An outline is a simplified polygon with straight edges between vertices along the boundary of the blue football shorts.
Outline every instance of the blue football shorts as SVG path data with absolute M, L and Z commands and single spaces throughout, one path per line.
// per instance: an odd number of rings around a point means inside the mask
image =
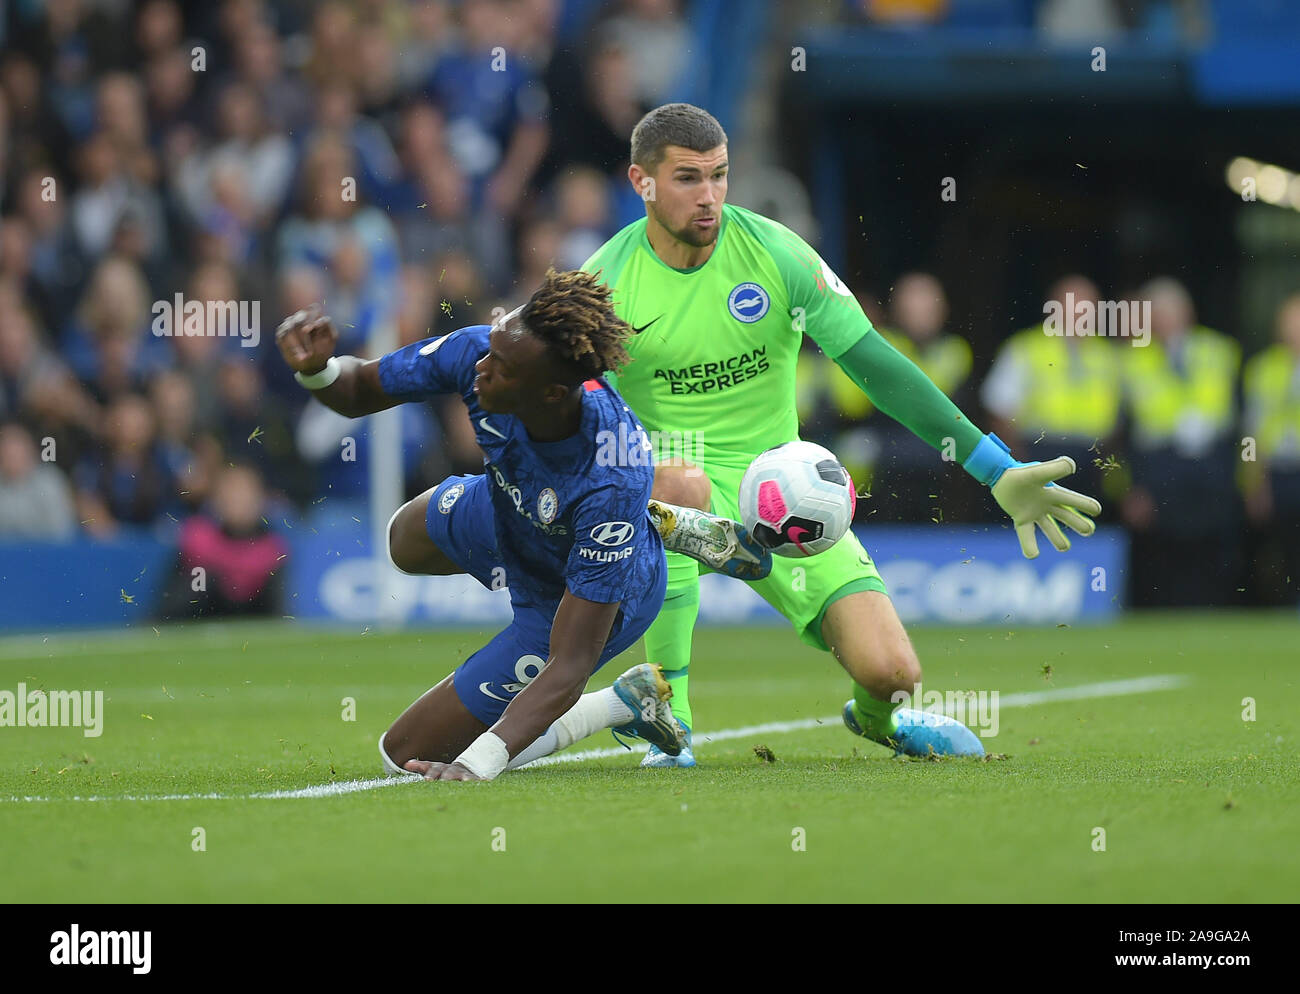
M 559 602 L 522 606 L 512 595 L 513 622 L 458 667 L 454 675 L 454 688 L 467 709 L 487 726 L 496 723 L 513 697 L 539 674 L 549 655 L 551 625 Z M 495 513 L 491 500 L 490 482 L 485 475 L 449 477 L 434 488 L 426 511 L 427 534 L 440 550 L 488 589 L 500 588 L 504 579 L 509 582 L 496 542 Z M 633 646 L 650 626 L 662 605 L 664 591 L 662 584 L 657 597 L 645 597 L 637 614 L 629 618 L 620 610 L 596 669 Z

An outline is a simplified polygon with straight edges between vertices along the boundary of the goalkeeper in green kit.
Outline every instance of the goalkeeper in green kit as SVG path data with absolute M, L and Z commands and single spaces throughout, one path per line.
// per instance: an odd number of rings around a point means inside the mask
M 804 332 L 867 393 L 872 403 L 992 488 L 992 496 L 1013 520 L 1025 557 L 1037 556 L 1036 525 L 1059 551 L 1070 548 L 1060 523 L 1085 536 L 1093 533 L 1098 501 L 1052 483 L 1076 470 L 1068 456 L 1043 463 L 1018 463 L 995 435 L 985 435 L 913 364 L 878 334 L 849 290 L 811 247 L 787 228 L 751 211 L 725 204 L 728 171 L 726 134 L 710 113 L 688 104 L 668 104 L 647 113 L 633 132 L 629 178 L 645 202 L 648 216 L 629 225 L 604 244 L 583 266 L 611 287 L 618 316 L 640 331 L 625 344 L 632 361 L 611 381 L 659 445 L 653 497 L 739 520 L 738 488 L 747 466 L 760 452 L 798 437 L 794 371 Z M 976 735 L 954 719 L 899 706 L 921 679 L 920 663 L 870 556 L 851 531 L 826 553 L 797 561 L 775 556 L 770 576 L 750 585 L 791 622 L 802 641 L 832 653 L 853 679 L 853 696 L 843 710 L 850 731 L 906 754 L 983 755 Z M 661 664 L 673 689 L 672 711 L 689 733 L 693 723 L 687 689 L 693 627 L 698 613 L 700 564 L 686 556 L 668 552 L 669 576 L 664 607 L 645 635 L 647 660 Z M 693 766 L 690 744 L 675 758 L 652 747 L 643 766 Z M 665 438 L 683 449 L 666 452 Z

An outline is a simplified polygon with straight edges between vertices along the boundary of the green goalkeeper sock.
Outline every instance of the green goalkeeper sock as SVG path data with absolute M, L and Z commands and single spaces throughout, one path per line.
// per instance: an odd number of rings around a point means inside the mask
M 899 705 L 890 701 L 881 701 L 871 696 L 866 689 L 855 683 L 853 687 L 854 697 L 854 715 L 863 731 L 864 737 L 885 745 L 898 727 L 895 713 Z
M 688 729 L 692 727 L 692 714 L 688 694 L 689 670 L 693 631 L 699 609 L 699 566 L 695 560 L 677 553 L 668 552 L 668 584 L 663 608 L 644 636 L 646 661 L 660 664 L 673 693 L 671 704 L 672 712 Z
M 673 692 L 671 704 L 674 716 L 689 730 L 692 726 L 692 714 L 688 695 L 689 673 L 689 664 L 685 667 L 674 670 L 664 669 L 664 675 Z

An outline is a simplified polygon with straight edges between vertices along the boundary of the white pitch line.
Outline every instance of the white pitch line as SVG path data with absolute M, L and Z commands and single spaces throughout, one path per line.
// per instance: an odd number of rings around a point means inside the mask
M 999 696 L 999 708 L 1016 708 L 1057 701 L 1123 696 L 1153 691 L 1176 689 L 1187 685 L 1190 681 L 1188 677 L 1181 675 L 1159 675 L 1068 687 Z
M 1189 682 L 1185 676 L 1164 675 L 999 696 L 998 708 L 1016 708 L 1057 701 L 1121 696 L 1180 687 Z M 761 734 L 774 734 L 809 729 L 825 725 L 837 725 L 841 719 L 840 714 L 824 718 L 775 722 L 703 734 L 695 744 L 724 741 Z M 562 752 L 536 760 L 520 769 L 615 756 L 630 751 L 621 747 L 586 750 L 574 753 Z M 635 752 L 648 752 L 648 744 L 640 743 L 631 749 Z
M 0 803 L 73 801 L 92 802 L 115 801 L 167 801 L 319 798 L 337 796 L 419 781 L 416 777 L 392 776 L 315 785 L 304 788 L 236 795 L 222 794 L 201 794 L 40 797 L 33 796 L 0 798 Z M 1181 688 L 1191 681 L 1184 675 L 1160 675 L 999 696 L 998 708 L 1016 708 L 1063 701 L 1122 696 Z M 773 722 L 701 734 L 695 746 L 764 734 L 778 734 L 838 724 L 840 715 L 827 717 Z M 537 760 L 522 769 L 646 752 L 649 745 L 638 743 L 629 749 L 618 747 L 560 753 Z
M 239 795 L 219 794 L 124 795 L 105 796 L 97 795 L 62 798 L 52 797 L 18 797 L 0 798 L 0 803 L 21 801 L 30 802 L 40 802 L 64 800 L 88 802 L 119 801 L 168 801 L 311 798 L 343 795 L 406 782 L 406 777 L 379 777 L 370 779 L 335 782 L 297 789 L 273 791 Z

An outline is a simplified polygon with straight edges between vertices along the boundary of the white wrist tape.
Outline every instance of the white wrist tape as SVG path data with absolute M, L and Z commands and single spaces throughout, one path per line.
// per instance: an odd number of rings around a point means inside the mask
M 453 761 L 483 780 L 492 780 L 505 769 L 509 761 L 508 750 L 503 740 L 493 733 L 489 731 L 483 733 Z
M 335 357 L 330 357 L 322 370 L 316 373 L 307 375 L 300 372 L 295 372 L 295 378 L 299 384 L 308 389 L 313 390 L 322 389 L 331 385 L 341 375 L 341 366 Z

